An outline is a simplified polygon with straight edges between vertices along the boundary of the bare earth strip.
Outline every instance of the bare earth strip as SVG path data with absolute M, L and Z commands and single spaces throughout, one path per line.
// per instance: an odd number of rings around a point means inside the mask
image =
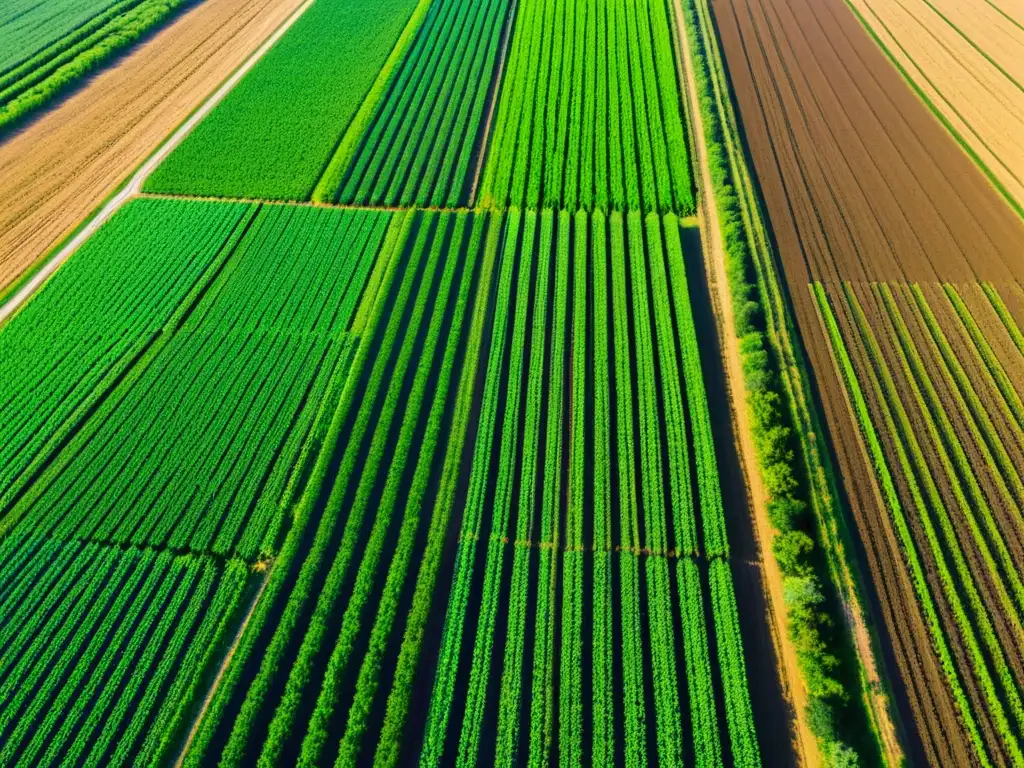
M 972 762 L 974 747 L 959 719 L 956 705 L 913 590 L 888 508 L 877 493 L 839 380 L 806 283 L 821 279 L 833 296 L 842 296 L 840 283 L 906 282 L 932 286 L 992 281 L 1007 295 L 1024 281 L 1024 225 L 910 88 L 842 0 L 713 0 L 712 4 L 745 133 L 824 410 L 872 580 L 870 602 L 883 630 L 882 657 L 893 679 L 894 698 L 908 733 L 908 758 L 920 764 L 959 765 Z M 1004 756 L 948 606 L 939 601 L 939 615 L 990 755 Z M 1013 426 L 983 372 L 983 365 L 954 345 L 1004 445 L 1012 446 Z M 936 482 L 943 505 L 957 512 L 954 524 L 965 539 L 965 561 L 979 569 L 984 555 L 973 543 L 951 483 L 954 475 Z M 904 375 L 897 371 L 895 385 L 922 435 L 924 420 Z M 982 610 L 995 614 L 1000 606 L 999 585 L 988 577 L 978 583 Z M 997 618 L 994 630 L 1016 676 L 1021 671 L 1011 647 L 1015 630 Z M 845 338 L 859 338 L 851 318 L 836 302 Z M 951 308 L 939 289 L 934 306 L 943 308 L 942 328 L 951 328 Z M 943 464 L 936 441 L 925 445 L 928 467 Z M 889 365 L 900 368 L 891 337 L 880 340 Z M 850 349 L 857 371 L 869 370 L 865 348 Z M 909 510 L 907 479 L 896 474 L 897 491 Z M 1004 338 L 993 353 L 1008 363 L 1012 356 Z M 883 446 L 890 466 L 898 467 L 890 437 Z M 927 562 L 929 589 L 938 595 L 937 578 Z M 924 540 L 917 520 L 910 518 L 914 540 Z M 898 0 L 905 5 L 925 0 Z
M 146 157 L 301 4 L 302 0 L 205 0 L 110 68 L 95 76 L 87 85 L 0 144 L 0 256 L 0 290 L 9 285 L 77 227 L 83 219 L 96 209 Z

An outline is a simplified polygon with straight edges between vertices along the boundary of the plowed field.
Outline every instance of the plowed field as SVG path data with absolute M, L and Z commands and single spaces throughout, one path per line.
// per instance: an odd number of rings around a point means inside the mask
M 180 123 L 300 4 L 300 0 L 206 0 L 97 77 L 0 146 L 0 287 L 0 291 L 74 229 Z
M 873 583 L 873 598 L 912 759 L 938 765 L 1012 761 L 1022 733 L 1017 702 L 1021 687 L 1019 603 L 1013 584 L 1019 578 L 1018 415 L 1024 361 L 1018 342 L 1024 225 L 900 76 L 842 0 L 715 0 L 713 6 L 742 120 L 802 334 L 807 347 Z M 836 310 L 840 345 L 830 344 L 807 283 L 820 282 L 825 301 Z M 861 390 L 836 373 L 844 352 Z M 944 358 L 937 339 L 945 334 L 953 352 Z M 924 318 L 930 308 L 937 320 L 933 330 Z M 864 419 L 853 417 L 860 395 Z
M 1018 137 L 1024 133 L 1024 14 L 1011 3 L 962 3 L 951 0 L 851 0 L 853 6 L 915 87 L 919 89 L 980 162 L 1017 205 L 1024 205 L 1024 147 Z

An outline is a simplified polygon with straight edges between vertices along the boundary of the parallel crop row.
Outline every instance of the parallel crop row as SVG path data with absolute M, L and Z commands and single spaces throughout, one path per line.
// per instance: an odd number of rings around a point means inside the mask
M 165 328 L 160 345 L 131 370 L 51 462 L 10 512 L 21 528 L 59 537 L 152 545 L 238 556 L 248 560 L 274 552 L 279 506 L 334 371 L 347 360 L 352 339 L 346 334 L 391 214 L 323 211 L 272 206 L 260 212 L 226 264 L 180 327 Z
M 183 4 L 184 0 L 124 0 L 114 4 L 85 23 L 0 75 L 0 133 L 53 99 L 166 20 Z
M 455 207 L 466 202 L 470 186 L 470 164 L 476 155 L 478 135 L 497 61 L 497 51 L 509 12 L 509 0 L 438 0 L 432 4 L 410 48 L 388 83 L 385 97 L 373 105 L 372 117 L 352 122 L 313 194 L 315 200 L 347 203 Z
M 597 3 L 582 0 L 520 0 L 479 199 L 482 205 L 626 210 L 688 213 L 694 210 L 683 115 L 674 62 L 667 4 L 654 0 L 615 0 Z
M 986 407 L 963 370 L 947 336 L 955 326 L 941 324 L 933 306 L 918 287 L 878 285 L 866 304 L 849 285 L 833 302 L 820 284 L 812 288 L 863 436 L 869 446 L 876 474 L 908 561 L 915 590 L 930 629 L 932 642 L 980 762 L 990 764 L 990 744 L 983 733 L 986 721 L 992 723 L 1001 747 L 1015 761 L 1021 761 L 1020 730 L 1024 722 L 1024 707 L 1017 650 L 1011 639 L 1020 634 L 1020 578 L 1009 550 L 1018 540 L 1017 522 L 1005 515 L 1015 505 L 1002 464 L 995 460 L 991 448 L 1001 444 Z M 971 320 L 966 304 L 948 287 L 949 305 L 942 316 L 968 324 Z M 964 450 L 979 451 L 984 462 L 971 461 Z M 839 318 L 845 315 L 851 332 L 844 334 Z M 985 703 L 984 713 L 975 710 L 976 695 Z M 857 381 L 857 370 L 863 370 L 864 389 Z M 882 321 L 873 323 L 868 313 L 877 312 Z M 992 392 L 999 392 L 995 380 L 990 378 Z M 856 368 L 853 359 L 862 360 L 863 369 Z M 957 431 L 951 419 L 967 428 Z M 880 418 L 885 429 L 874 426 Z
M 0 356 L 19 365 L 4 365 L 0 371 L 0 455 L 0 533 L 11 524 L 10 501 L 22 490 L 34 467 L 38 467 L 115 382 L 180 313 L 181 308 L 190 306 L 220 261 L 222 253 L 233 246 L 253 213 L 247 206 L 207 206 L 195 203 L 140 200 L 125 207 L 0 330 Z
M 205 675 L 217 660 L 246 591 L 250 570 L 238 561 L 218 566 L 211 559 L 77 542 L 63 543 L 39 536 L 15 534 L 2 542 L 4 556 L 14 558 L 29 551 L 33 562 L 46 566 L 42 582 L 34 583 L 29 575 L 0 598 L 0 609 L 5 617 L 5 650 L 3 660 L 3 703 L 0 707 L 0 760 L 6 765 L 70 764 L 96 766 L 152 761 L 165 753 L 196 704 Z M 19 593 L 17 587 L 34 587 L 28 595 Z
M 366 4 L 357 0 L 317 0 L 252 70 L 146 181 L 146 191 L 200 196 L 308 200 L 326 164 L 392 53 L 412 32 L 431 0 L 378 0 L 369 13 Z

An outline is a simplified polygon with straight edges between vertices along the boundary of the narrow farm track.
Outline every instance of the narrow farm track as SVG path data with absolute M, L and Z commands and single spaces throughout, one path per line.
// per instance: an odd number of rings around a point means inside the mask
M 750 494 L 750 511 L 756 526 L 757 549 L 763 553 L 764 543 L 772 540 L 773 534 L 767 513 L 768 494 L 761 479 L 748 409 L 745 399 L 741 361 L 726 273 L 726 256 L 720 233 L 718 211 L 711 192 L 713 188 L 705 141 L 697 140 L 695 145 L 701 192 L 698 205 L 701 239 L 704 247 L 708 284 L 712 293 L 716 318 L 721 330 L 721 357 L 726 373 L 731 414 L 740 451 L 743 477 Z M 759 562 L 761 579 L 770 598 L 768 610 L 788 700 L 791 709 L 792 728 L 795 732 L 794 747 L 802 766 L 821 765 L 820 754 L 806 720 L 807 694 L 802 680 L 794 647 L 789 641 L 789 632 L 783 593 L 782 576 L 774 557 L 762 555 Z M 679 34 L 692 130 L 698 138 L 705 135 L 689 42 L 686 34 Z M 684 14 L 679 0 L 673 1 L 677 30 L 684 29 Z
M 750 512 L 756 523 L 756 548 L 760 553 L 773 536 L 767 512 L 768 494 L 761 477 L 750 418 L 743 389 L 739 349 L 726 273 L 726 260 L 718 214 L 714 199 L 707 143 L 697 139 L 695 146 L 701 193 L 698 197 L 700 237 L 705 253 L 708 284 L 711 289 L 717 322 L 721 330 L 721 355 L 726 377 L 731 416 L 740 453 L 743 479 L 750 492 Z M 769 597 L 768 618 L 781 667 L 779 671 L 792 712 L 791 728 L 795 731 L 794 750 L 803 766 L 821 765 L 820 755 L 806 720 L 807 694 L 801 677 L 795 649 L 790 641 L 782 592 L 782 576 L 774 559 L 762 554 L 757 563 L 759 576 Z M 685 81 L 692 129 L 696 137 L 705 135 L 689 42 L 685 34 L 679 34 L 683 68 L 680 80 Z M 680 0 L 673 1 L 677 30 L 683 30 L 685 21 Z
M 942 765 L 1011 760 L 1020 728 L 1012 709 L 1021 681 L 1013 579 L 1019 575 L 1020 534 L 1003 513 L 1018 481 L 1015 403 L 1019 401 L 1020 354 L 974 284 L 985 281 L 1013 302 L 1024 276 L 1024 224 L 904 81 L 842 0 L 713 0 L 713 8 L 741 118 L 789 288 L 872 579 L 871 600 L 883 631 L 882 659 L 893 681 L 895 702 L 909 733 L 908 755 L 916 761 Z M 898 304 L 912 331 L 903 338 L 885 296 L 867 287 L 878 280 L 894 286 L 920 285 L 963 370 L 934 366 L 939 354 L 916 312 L 901 298 Z M 859 405 L 849 392 L 808 284 L 818 280 L 829 298 L 853 368 L 862 378 L 865 413 L 881 437 L 877 446 L 864 442 L 852 414 Z M 906 561 L 907 545 L 920 549 L 922 571 L 915 576 Z M 965 302 L 957 312 L 940 284 L 956 285 Z M 1006 696 L 1006 722 L 989 687 L 990 678 Z M 931 551 L 929 527 L 942 543 L 944 561 Z M 890 487 L 879 481 L 881 461 L 892 474 Z M 910 526 L 900 533 L 897 498 Z M 954 590 L 939 575 L 944 566 L 959 586 Z M 949 423 L 931 416 L 948 408 Z M 859 298 L 848 307 L 844 289 Z M 885 401 L 905 406 L 886 410 Z
M 64 100 L 0 143 L 0 198 L 5 202 L 0 213 L 0 288 L 8 286 L 69 234 L 119 187 L 126 176 L 158 148 L 165 138 L 201 107 L 215 88 L 247 61 L 260 46 L 287 21 L 303 0 L 209 0 L 199 4 Z

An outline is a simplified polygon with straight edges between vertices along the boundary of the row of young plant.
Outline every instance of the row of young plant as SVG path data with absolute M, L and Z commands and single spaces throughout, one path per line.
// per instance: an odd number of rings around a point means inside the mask
M 976 575 L 969 564 L 959 537 L 961 533 L 954 523 L 925 457 L 921 441 L 930 437 L 932 446 L 944 460 L 947 479 L 956 481 L 948 457 L 943 450 L 932 418 L 925 413 L 926 434 L 920 434 L 916 431 L 898 390 L 878 341 L 859 302 L 850 290 L 846 287 L 846 301 L 872 367 L 867 377 L 887 425 L 886 433 L 895 447 L 903 475 L 911 492 L 916 518 L 924 532 L 945 596 L 966 646 L 975 677 L 980 683 L 987 706 L 987 710 L 1009 754 L 1019 762 L 1023 753 L 1016 735 L 1024 721 L 1024 703 L 987 609 L 976 584 Z M 957 483 L 954 490 L 964 516 L 972 517 L 971 506 Z M 985 545 L 983 551 L 992 574 L 996 568 Z M 916 381 L 910 378 L 912 389 L 919 395 Z M 976 543 L 983 546 L 984 540 L 978 531 Z M 1012 605 L 1004 605 L 1013 616 Z
M 466 0 L 442 0 L 433 4 L 401 64 L 358 139 L 345 138 L 314 193 L 313 200 L 344 203 L 454 207 L 467 202 L 469 170 L 497 61 L 497 51 L 509 12 L 509 0 L 477 2 Z
M 547 4 L 542 0 L 523 0 L 517 6 L 517 18 L 478 202 L 485 207 L 522 206 L 532 208 L 690 212 L 693 208 L 682 115 L 679 104 L 666 5 L 618 0 L 600 5 L 579 0 Z
M 103 765 L 126 764 L 143 755 L 152 757 L 159 752 L 161 740 L 172 739 L 195 704 L 200 685 L 238 612 L 249 578 L 249 567 L 235 560 L 221 566 L 206 558 L 81 543 L 58 543 L 42 537 L 13 534 L 6 541 L 11 548 L 28 548 L 47 563 L 48 591 L 31 600 L 24 595 L 4 609 L 10 627 L 4 651 L 4 704 L 0 711 L 3 763 Z
M 0 76 L 0 134 L 18 124 L 32 113 L 74 86 L 84 77 L 169 19 L 186 0 L 126 0 L 97 15 L 93 20 L 48 46 L 24 62 Z
M 176 317 L 182 307 L 190 305 L 224 250 L 230 249 L 254 212 L 248 206 L 205 206 L 198 203 L 140 200 L 125 206 L 28 302 L 0 328 L 0 355 L 6 360 L 19 360 L 21 364 L 4 366 L 0 374 L 0 407 L 6 415 L 0 422 L 0 535 L 11 528 L 19 517 L 11 514 L 11 504 L 54 450 L 155 340 L 159 330 Z M 187 249 L 191 258 L 181 258 L 181 249 Z
M 383 67 L 393 63 L 392 53 L 405 45 L 432 0 L 376 0 L 371 14 L 362 0 L 316 0 L 273 47 L 147 179 L 144 188 L 147 192 L 213 197 L 302 201 L 309 200 L 348 126 L 357 118 Z
M 729 98 L 726 78 L 706 3 L 683 0 L 686 33 L 700 103 L 692 106 L 699 110 L 712 182 L 707 204 L 716 205 L 726 258 L 727 279 L 740 350 L 747 404 L 752 421 L 761 474 L 770 496 L 768 512 L 776 532 L 771 551 L 784 575 L 790 634 L 809 695 L 807 718 L 827 762 L 836 765 L 852 765 L 869 756 L 857 754 L 862 745 L 877 738 L 860 725 L 866 719 L 862 701 L 849 693 L 859 687 L 839 659 L 849 653 L 844 620 L 837 604 L 827 596 L 833 589 L 825 559 L 833 553 L 820 551 L 821 520 L 808 509 L 808 501 L 819 502 L 808 475 L 801 472 L 820 450 L 792 432 L 793 414 L 808 404 L 787 380 L 779 370 L 779 358 L 792 358 L 800 371 L 798 351 L 788 355 L 780 347 L 783 338 L 795 345 L 787 316 L 777 316 L 764 295 L 768 282 L 777 283 L 772 264 L 756 259 L 752 218 L 759 214 L 742 199 L 750 180 L 741 170 L 735 125 L 724 113 L 723 101 Z M 804 468 L 797 464 L 802 451 Z
M 156 545 L 256 559 L 267 532 L 278 524 L 277 502 L 319 405 L 309 394 L 324 391 L 347 345 L 333 340 L 348 324 L 390 216 L 385 213 L 295 210 L 275 206 L 264 208 L 218 278 L 188 318 L 152 359 L 135 366 L 43 473 L 15 509 L 23 524 L 57 537 Z M 206 467 L 202 482 L 181 468 Z M 276 494 L 267 505 L 255 503 L 266 493 Z
M 900 473 L 906 480 L 911 496 L 911 506 L 922 529 L 937 572 L 943 595 L 949 603 L 975 673 L 981 684 L 992 717 L 1004 738 L 1009 735 L 1005 709 L 997 694 L 972 622 L 957 591 L 958 582 L 970 590 L 973 580 L 966 568 L 961 551 L 932 477 L 928 474 L 920 448 L 904 409 L 897 399 L 890 406 L 884 398 L 892 395 L 891 377 L 872 338 L 865 335 L 865 326 L 861 317 L 854 320 L 868 350 L 871 367 L 867 372 L 869 392 L 873 393 L 897 458 Z M 894 519 L 918 599 L 927 617 L 933 644 L 942 664 L 944 673 L 980 762 L 985 765 L 991 764 L 974 712 L 961 684 L 960 673 L 949 646 L 945 628 L 939 615 L 920 556 L 865 397 L 837 320 L 824 287 L 817 283 L 811 286 L 832 345 L 833 354 L 840 365 L 845 385 L 853 403 L 861 431 L 869 445 L 876 474 L 882 485 L 889 510 Z M 952 557 L 957 578 L 951 570 L 937 530 L 942 531 L 947 547 L 953 541 Z M 992 640 L 991 624 L 983 613 L 972 617 L 984 625 L 982 634 Z M 1007 744 L 1011 754 L 1019 748 L 1012 738 Z M 973 611 L 979 605 L 976 596 L 969 599 Z M 931 514 L 939 517 L 938 530 Z
M 988 465 L 993 468 L 993 477 L 999 484 L 1000 490 L 1008 508 L 1024 509 L 1024 484 L 1019 469 L 1010 457 L 994 421 L 982 401 L 976 388 L 964 368 L 959 356 L 955 353 L 920 287 L 915 285 L 910 288 L 913 301 L 943 364 L 943 370 L 949 383 L 949 389 L 957 399 L 961 414 L 970 414 L 971 418 L 966 420 Z M 1018 438 L 1018 444 L 1024 445 L 1024 435 L 1004 418 L 1001 423 Z
M 270 688 L 291 647 L 291 639 L 303 637 L 303 623 L 310 619 L 313 586 L 324 578 L 323 571 L 337 538 L 338 517 L 320 514 L 314 521 L 321 495 L 337 481 L 346 484 L 354 472 L 358 449 L 371 428 L 376 397 L 363 397 L 364 391 L 375 392 L 382 386 L 389 363 L 389 356 L 373 356 L 371 342 L 380 334 L 381 348 L 390 349 L 396 344 L 403 313 L 413 289 L 421 250 L 403 273 L 399 267 L 405 247 L 419 216 L 411 211 L 393 218 L 378 258 L 385 266 L 376 300 L 366 314 L 363 337 L 351 366 L 353 374 L 347 377 L 322 440 L 323 450 L 318 454 L 303 491 L 289 512 L 294 521 L 270 572 L 268 582 L 235 652 L 236 663 L 229 665 L 212 698 L 182 764 L 196 767 L 218 759 L 227 766 L 255 760 L 261 741 L 251 732 L 268 702 Z M 379 415 L 387 430 L 394 411 L 394 405 Z M 393 368 L 392 377 L 400 380 L 408 366 L 407 356 L 404 364 Z M 385 312 L 386 299 L 397 284 L 392 313 Z M 359 374 L 368 369 L 364 390 Z

